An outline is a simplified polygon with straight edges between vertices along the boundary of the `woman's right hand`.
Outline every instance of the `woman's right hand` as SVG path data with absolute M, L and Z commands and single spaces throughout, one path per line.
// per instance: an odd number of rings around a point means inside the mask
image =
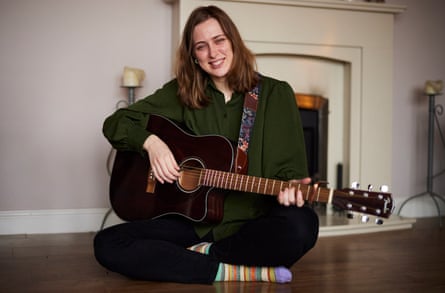
M 167 145 L 156 135 L 152 134 L 144 141 L 143 147 L 147 152 L 149 156 L 150 164 L 155 177 L 160 183 L 168 182 L 169 183 L 173 183 L 180 176 L 179 172 L 180 168 L 177 163 L 171 151 Z

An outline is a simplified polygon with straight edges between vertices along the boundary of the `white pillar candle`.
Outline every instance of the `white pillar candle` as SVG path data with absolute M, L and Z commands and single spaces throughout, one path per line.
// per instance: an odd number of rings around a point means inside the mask
M 141 82 L 144 80 L 145 76 L 145 72 L 141 69 L 134 68 L 128 67 L 124 67 L 123 80 L 123 86 L 126 87 L 137 87 L 141 86 Z
M 435 81 L 429 80 L 425 82 L 424 92 L 428 95 L 434 95 L 439 94 L 441 93 L 443 88 L 443 84 L 442 80 L 437 80 Z

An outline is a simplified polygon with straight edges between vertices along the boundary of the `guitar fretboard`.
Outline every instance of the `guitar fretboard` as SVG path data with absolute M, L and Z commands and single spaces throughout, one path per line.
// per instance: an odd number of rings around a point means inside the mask
M 272 179 L 258 177 L 210 169 L 191 169 L 186 171 L 187 173 L 192 172 L 198 172 L 197 176 L 199 176 L 199 184 L 204 186 L 213 187 L 224 189 L 255 193 L 267 195 L 278 195 L 280 191 L 285 189 L 287 187 L 294 187 L 302 192 L 304 199 L 311 202 L 313 201 L 325 203 L 331 202 L 333 189 L 318 187 L 315 185 L 310 185 Z

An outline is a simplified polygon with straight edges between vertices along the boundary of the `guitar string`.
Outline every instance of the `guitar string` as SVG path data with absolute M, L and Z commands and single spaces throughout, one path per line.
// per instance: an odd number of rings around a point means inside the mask
M 251 186 L 256 183 L 258 184 L 258 191 L 262 190 L 265 192 L 256 192 L 259 193 L 273 195 L 277 195 L 280 189 L 270 188 L 270 183 L 275 183 L 271 186 L 275 186 L 276 182 L 284 183 L 289 186 L 293 183 L 283 181 L 258 177 L 216 170 L 199 168 L 190 166 L 184 166 L 180 169 L 187 172 L 187 176 L 194 178 L 202 185 L 214 186 L 221 188 L 229 188 L 242 191 L 249 191 L 246 187 L 242 188 L 244 178 L 246 182 L 245 185 L 249 184 L 249 178 Z M 347 199 L 349 204 L 358 211 L 365 206 L 349 200 L 366 198 L 369 206 L 369 201 L 382 201 L 377 196 L 373 197 L 366 196 L 362 194 L 351 194 L 336 190 L 337 198 Z M 331 190 L 329 189 L 318 188 L 317 202 L 328 202 Z M 362 210 L 360 211 L 367 213 L 376 214 L 376 211 L 381 209 L 371 207 L 367 207 L 367 212 Z M 302 192 L 309 192 L 310 188 L 310 185 L 298 184 L 305 188 Z M 231 177 L 232 182 L 228 185 L 223 182 L 229 180 L 228 177 Z M 225 176 L 227 180 L 220 179 Z M 199 182 L 202 177 L 204 182 Z M 202 176 L 202 172 L 204 172 L 204 177 Z M 373 203 L 374 206 L 377 203 Z
M 264 189 L 268 185 L 269 185 L 275 181 L 276 182 L 284 183 L 286 185 L 291 185 L 293 184 L 288 182 L 277 180 L 264 178 L 246 175 L 242 174 L 234 174 L 234 173 L 217 170 L 207 169 L 189 166 L 185 166 L 180 169 L 186 170 L 188 175 L 192 174 L 194 177 L 196 179 L 201 177 L 202 171 L 206 177 L 219 177 L 216 175 L 221 175 L 227 177 L 232 177 L 236 175 L 235 177 L 236 182 L 234 184 L 236 185 L 243 181 L 243 178 L 249 178 L 244 181 L 250 181 L 250 184 L 254 184 L 256 183 L 260 185 L 260 189 Z M 369 198 L 369 194 L 366 196 L 362 194 L 355 194 L 351 195 L 346 192 L 336 190 L 337 196 L 342 196 L 350 198 L 354 197 L 355 198 L 359 197 L 364 198 Z M 326 196 L 329 195 L 330 189 L 320 187 L 321 195 L 325 195 L 323 193 L 327 192 Z M 215 183 L 215 178 L 207 178 L 207 181 L 210 181 L 210 183 Z M 309 188 L 311 185 L 300 184 L 304 189 Z M 377 196 L 383 193 L 377 193 L 374 197 L 379 197 Z M 221 187 L 226 186 L 226 185 L 217 184 Z M 308 190 L 303 190 L 301 191 L 305 192 Z M 240 178 L 242 179 L 236 179 L 236 177 Z M 214 174 L 208 174 L 212 172 Z M 235 178 L 230 178 L 232 180 Z M 375 198 L 377 200 L 381 199 Z M 370 197 L 373 198 L 373 196 Z
M 306 193 L 306 201 L 309 197 L 310 185 L 293 183 L 279 180 L 263 178 L 241 174 L 236 174 L 218 170 L 206 169 L 190 166 L 184 166 L 180 168 L 187 172 L 187 176 L 195 176 L 192 178 L 197 179 L 202 178 L 202 173 L 204 170 L 204 182 L 199 183 L 206 183 L 209 185 L 215 185 L 220 188 L 229 187 L 227 186 L 243 191 L 248 191 L 247 187 L 243 188 L 243 180 L 246 181 L 245 185 L 246 187 L 250 179 L 250 185 L 257 183 L 257 193 L 273 195 L 277 195 L 282 188 L 283 185 L 290 188 L 293 184 L 296 188 L 300 188 L 303 193 Z M 330 189 L 318 188 L 317 193 L 318 201 L 326 202 L 328 200 Z M 229 184 L 223 184 L 224 179 L 220 178 L 226 176 L 224 177 L 230 177 L 231 182 Z M 273 187 L 270 186 L 271 182 Z M 280 186 L 281 188 L 275 188 Z M 275 186 L 278 182 L 279 184 Z M 234 175 L 236 175 L 234 179 Z M 235 187 L 239 186 L 239 188 Z

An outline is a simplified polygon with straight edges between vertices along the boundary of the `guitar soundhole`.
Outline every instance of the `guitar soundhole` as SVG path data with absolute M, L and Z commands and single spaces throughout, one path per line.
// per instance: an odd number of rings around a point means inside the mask
M 177 180 L 178 186 L 183 192 L 188 193 L 192 193 L 200 188 L 200 182 L 201 172 L 204 168 L 204 164 L 197 158 L 188 158 L 181 163 L 180 166 L 181 169 L 179 173 L 180 173 L 179 179 Z

